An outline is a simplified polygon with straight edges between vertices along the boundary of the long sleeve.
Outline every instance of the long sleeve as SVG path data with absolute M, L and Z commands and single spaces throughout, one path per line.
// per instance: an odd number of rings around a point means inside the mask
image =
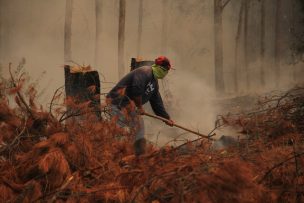
M 149 99 L 152 108 L 155 114 L 164 118 L 169 119 L 170 119 L 170 117 L 168 113 L 167 113 L 163 104 L 163 102 L 160 94 L 158 90 L 157 91 L 156 90 L 152 96 L 151 95 L 150 101 Z
M 132 96 L 140 96 L 144 94 L 145 90 L 145 84 L 148 82 L 146 82 L 148 79 L 144 71 L 137 71 L 133 76 L 132 82 L 129 88 L 130 88 Z

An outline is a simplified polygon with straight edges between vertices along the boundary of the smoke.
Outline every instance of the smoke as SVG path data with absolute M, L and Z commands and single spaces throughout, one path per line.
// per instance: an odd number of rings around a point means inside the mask
M 170 80 L 171 81 L 170 88 L 172 89 L 172 93 L 173 97 L 176 101 L 176 105 L 171 108 L 175 110 L 173 114 L 176 116 L 176 120 L 187 125 L 197 128 L 199 126 L 201 130 L 205 129 L 209 129 L 213 126 L 215 117 L 214 113 L 216 108 L 212 105 L 212 101 L 215 99 L 215 95 L 213 89 L 211 88 L 212 84 L 208 84 L 203 80 L 190 72 L 180 70 L 176 70 L 176 72 L 172 72 Z
M 34 77 L 39 75 L 42 71 L 47 71 L 47 81 L 52 80 L 54 88 L 48 92 L 63 84 L 63 33 L 65 5 L 65 1 L 60 0 L 46 1 L 29 0 L 25 2 L 21 0 L 1 0 L 1 64 L 5 65 L 9 62 L 16 64 L 24 56 L 27 60 L 27 68 Z M 190 70 L 209 84 L 214 83 L 213 41 L 213 1 L 190 0 L 186 1 L 180 0 L 168 0 L 167 21 L 167 57 L 172 58 L 173 63 L 178 63 L 182 69 Z M 101 41 L 98 45 L 101 51 L 98 56 L 98 64 L 95 64 L 95 1 L 74 0 L 72 26 L 72 60 L 80 64 L 92 65 L 110 81 L 114 82 L 118 81 L 117 62 L 118 1 L 103 1 L 102 16 L 102 26 Z M 141 54 L 144 59 L 152 59 L 159 55 L 161 50 L 162 20 L 162 0 L 144 1 Z M 233 74 L 235 38 L 241 1 L 237 0 L 229 3 L 223 11 L 224 78 L 227 92 L 233 92 L 232 78 Z M 259 1 L 250 3 L 249 24 L 249 42 L 255 42 L 248 45 L 250 50 L 249 63 L 249 72 L 253 92 L 258 88 L 258 81 L 259 57 L 260 9 Z M 138 12 L 138 0 L 127 1 L 126 15 L 125 60 L 125 72 L 129 71 L 130 58 L 136 56 Z M 273 2 L 269 0 L 267 4 L 266 23 L 266 66 L 267 71 L 273 68 L 274 37 L 275 11 Z M 289 4 L 285 2 L 284 8 L 286 7 L 282 17 L 282 28 L 284 32 L 282 44 L 283 60 L 289 49 L 288 33 L 290 21 Z M 244 85 L 243 68 L 240 63 L 239 76 L 241 90 Z M 288 75 L 293 69 L 282 60 L 282 70 L 289 70 Z M 273 83 L 271 71 L 266 77 L 268 83 Z M 241 47 L 240 52 L 244 52 Z M 243 58 L 241 53 L 239 58 Z M 290 76 L 287 80 L 291 80 Z
M 214 121 L 220 107 L 214 105 L 216 98 L 214 91 L 214 73 L 213 0 L 168 0 L 166 44 L 167 48 L 166 56 L 171 59 L 173 65 L 177 70 L 172 72 L 167 76 L 168 80 L 167 87 L 171 91 L 172 97 L 169 103 L 165 100 L 170 114 L 175 121 L 188 127 L 206 133 L 214 127 Z M 0 0 L 1 5 L 0 20 L 0 58 L 3 69 L 3 74 L 7 74 L 7 64 L 12 61 L 15 67 L 23 56 L 27 59 L 26 68 L 35 81 L 45 71 L 46 73 L 40 81 L 40 91 L 44 92 L 41 99 L 45 105 L 49 102 L 55 90 L 64 84 L 63 71 L 63 48 L 65 1 L 61 0 L 44 1 L 36 0 Z M 101 83 L 102 92 L 106 93 L 118 81 L 117 54 L 118 10 L 118 1 L 108 0 L 103 1 L 100 40 L 100 52 L 97 57 L 99 62 L 95 65 L 95 28 L 96 24 L 95 13 L 95 1 L 74 0 L 72 26 L 72 60 L 82 65 L 91 65 L 106 77 L 106 82 L 114 83 Z M 274 0 L 267 0 L 266 5 L 266 32 L 265 69 L 266 87 L 261 87 L 260 80 L 259 34 L 261 30 L 260 25 L 260 6 L 259 1 L 251 2 L 248 27 L 249 37 L 249 71 L 251 88 L 247 91 L 243 63 L 243 45 L 240 45 L 239 53 L 239 75 L 240 95 L 244 94 L 265 91 L 275 88 L 274 81 L 274 57 L 275 17 Z M 160 54 L 162 43 L 162 0 L 144 1 L 141 53 L 143 59 L 152 60 Z M 222 97 L 234 97 L 233 77 L 235 38 L 241 0 L 230 1 L 224 9 L 223 14 L 224 79 L 226 92 Z M 290 53 L 289 49 L 290 37 L 289 31 L 291 12 L 288 1 L 284 1 L 284 11 L 282 16 L 281 77 L 279 88 L 286 88 L 301 80 L 302 64 L 296 65 L 288 65 L 286 58 Z M 136 57 L 138 13 L 139 0 L 127 1 L 126 13 L 125 48 L 125 73 L 129 71 L 130 58 Z M 182 133 L 169 127 L 165 127 L 157 121 L 152 121 L 147 119 L 147 131 L 152 140 L 156 140 L 155 136 L 160 130 L 163 138 Z
M 188 71 L 179 70 L 179 65 L 176 69 L 171 71 L 166 78 L 164 84 L 160 79 L 159 82 L 161 90 L 161 94 L 168 112 L 174 122 L 182 126 L 207 135 L 214 127 L 214 123 L 216 118 L 217 107 L 214 105 L 215 95 L 213 89 L 211 88 L 212 84 L 207 83 L 199 77 Z M 172 140 L 179 138 L 174 142 L 169 144 L 177 144 L 186 140 L 197 138 L 197 135 L 190 134 L 183 130 L 179 130 L 175 127 L 173 128 L 166 125 L 160 121 L 146 118 L 147 130 L 150 134 L 147 138 L 156 144 L 162 145 Z

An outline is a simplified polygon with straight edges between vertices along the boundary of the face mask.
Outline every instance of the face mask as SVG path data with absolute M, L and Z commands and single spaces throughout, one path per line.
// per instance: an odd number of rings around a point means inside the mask
M 154 64 L 153 66 L 152 64 L 152 70 L 153 74 L 156 79 L 162 79 L 168 74 L 168 70 L 165 69 L 158 65 Z

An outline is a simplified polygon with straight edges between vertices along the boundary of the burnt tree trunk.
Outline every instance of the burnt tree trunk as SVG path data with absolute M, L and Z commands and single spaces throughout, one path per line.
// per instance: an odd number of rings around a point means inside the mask
M 1 74 L 1 70 L 2 66 L 1 68 L 4 58 L 4 50 L 5 50 L 3 46 L 4 42 L 3 37 L 4 39 L 4 16 L 3 12 L 4 14 L 4 8 L 3 10 L 4 5 L 3 1 L 0 1 L 0 75 L 3 75 Z
M 72 98 L 73 102 L 77 105 L 82 103 L 89 102 L 89 111 L 94 113 L 98 119 L 101 119 L 100 98 L 100 84 L 99 75 L 97 71 L 82 72 L 71 72 L 71 67 L 66 64 L 64 68 L 65 78 L 65 86 L 66 98 Z M 73 114 L 78 114 L 82 109 L 75 109 L 71 108 L 67 103 L 67 108 L 68 116 L 73 116 Z
M 244 34 L 244 66 L 245 76 L 246 90 L 249 91 L 250 87 L 250 82 L 248 66 L 248 43 L 249 45 L 248 36 L 248 20 L 249 4 L 250 3 L 249 0 L 244 0 Z
M 240 10 L 239 13 L 239 19 L 238 24 L 237 31 L 235 39 L 235 45 L 234 64 L 233 76 L 234 82 L 234 90 L 236 93 L 239 92 L 238 73 L 238 61 L 239 57 L 238 52 L 241 35 L 242 25 L 243 21 L 244 5 L 244 0 L 243 0 L 241 4 Z
M 143 0 L 139 0 L 138 17 L 138 24 L 137 37 L 138 35 L 137 44 L 137 57 L 139 57 L 141 53 L 141 49 L 142 35 L 142 30 L 143 14 Z
M 223 34 L 222 17 L 222 13 L 225 7 L 231 1 L 229 0 L 214 0 L 214 53 L 215 73 L 215 88 L 217 93 L 219 94 L 224 92 L 225 90 L 224 78 L 223 74 Z
M 265 57 L 265 34 L 266 36 L 265 27 L 265 0 L 261 0 L 261 26 L 260 45 L 260 82 L 262 87 L 265 87 L 265 61 L 264 63 Z
M 72 25 L 72 13 L 73 7 L 72 9 L 73 1 L 74 0 L 66 0 L 65 17 L 64 35 L 64 62 L 66 63 L 70 61 L 71 59 L 71 54 L 72 56 L 71 49 L 71 41 L 72 29 L 71 31 Z
M 279 86 L 280 74 L 280 56 L 281 42 L 280 44 L 281 36 L 281 29 L 280 25 L 281 17 L 281 7 L 282 3 L 281 0 L 277 0 L 276 3 L 276 14 L 275 19 L 276 17 L 275 24 L 275 51 L 274 55 L 275 59 L 275 65 L 274 69 L 275 75 L 275 84 L 277 88 Z
M 295 83 L 297 83 L 297 71 L 296 67 L 297 62 L 295 50 L 295 46 L 297 42 L 297 40 L 295 36 L 294 36 L 296 32 L 295 32 L 297 24 L 296 26 L 296 24 L 297 14 L 296 16 L 297 6 L 297 0 L 293 0 L 292 3 L 291 11 L 292 15 L 291 20 L 291 34 L 293 35 L 292 40 L 293 38 L 292 48 L 293 46 L 292 55 L 292 64 L 293 68 L 292 73 L 292 78 Z
M 95 11 L 96 23 L 95 40 L 95 66 L 96 68 L 99 64 L 100 50 L 101 45 L 100 42 L 102 40 L 100 40 L 102 29 L 102 0 L 95 0 Z
M 118 38 L 118 71 L 119 79 L 123 77 L 124 73 L 124 49 L 125 31 L 125 20 L 126 4 L 126 0 L 120 0 L 119 3 L 119 19 Z
M 1 5 L 0 6 L 0 27 L 0 55 L 0 62 L 3 62 L 1 61 L 6 59 L 5 58 L 11 54 L 11 50 L 12 50 L 10 45 L 12 33 L 12 27 L 11 18 L 6 14 L 11 12 L 12 8 L 9 1 L 0 1 Z
M 167 53 L 167 34 L 168 18 L 168 10 L 169 12 L 168 5 L 168 0 L 162 0 L 162 23 L 161 40 L 161 53 L 162 55 L 166 55 Z
M 222 0 L 214 0 L 214 53 L 215 73 L 215 88 L 217 93 L 220 93 L 224 92 L 224 87 L 223 68 L 223 50 L 222 31 Z

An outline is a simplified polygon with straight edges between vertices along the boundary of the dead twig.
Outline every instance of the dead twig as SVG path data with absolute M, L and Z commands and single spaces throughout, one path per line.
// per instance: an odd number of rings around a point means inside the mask
M 18 135 L 16 136 L 15 137 L 11 143 L 0 149 L 0 154 L 4 152 L 9 149 L 15 145 L 17 141 L 19 141 L 20 138 L 26 129 L 26 122 L 28 121 L 25 121 L 25 123 L 22 129 Z
M 59 120 L 60 123 L 63 122 L 63 121 L 68 119 L 72 117 L 76 117 L 88 114 L 89 113 L 99 112 L 100 111 L 96 111 L 92 110 L 94 111 L 81 112 L 77 112 L 70 114 L 67 113 L 71 111 L 65 111 L 61 116 Z
M 293 151 L 295 162 L 295 170 L 296 178 L 295 176 L 296 180 L 295 188 L 296 190 L 296 198 L 297 202 L 300 202 L 301 198 L 301 192 L 298 191 L 299 177 L 300 176 L 299 171 L 299 165 L 297 157 L 295 156 L 296 154 L 296 149 L 295 142 L 292 138 L 291 142 L 292 140 L 293 147 Z
M 149 185 L 155 180 L 158 178 L 163 178 L 172 174 L 174 175 L 177 172 L 173 171 L 167 171 L 169 172 L 165 172 L 160 175 L 155 176 L 149 179 L 142 185 L 141 186 L 134 195 L 131 201 L 129 202 L 133 203 L 137 202 L 136 201 L 137 196 L 141 193 L 143 189 Z
M 226 124 L 219 124 L 218 120 L 220 119 L 216 120 L 214 129 L 213 129 L 208 133 L 208 137 L 210 137 L 210 138 L 216 135 L 217 134 L 212 134 L 215 130 L 225 125 Z M 174 148 L 174 149 L 178 149 L 190 143 L 193 143 L 203 139 L 204 138 L 200 137 L 199 138 L 192 140 L 188 142 L 182 144 Z
M 222 11 L 230 1 L 231 0 L 226 0 L 226 3 L 225 1 L 221 7 Z
M 299 153 L 293 155 L 293 156 L 288 158 L 281 162 L 276 164 L 267 171 L 261 179 L 261 180 L 258 181 L 259 184 L 261 184 L 270 173 L 275 169 L 283 165 L 289 161 L 296 158 L 296 157 L 300 157 L 300 156 L 304 155 L 304 152 Z
M 49 113 L 52 117 L 53 116 L 52 113 L 52 109 L 53 103 L 57 95 L 57 92 L 64 87 L 62 86 L 58 88 L 57 88 L 53 95 L 53 97 L 52 97 L 49 109 Z
M 55 202 L 58 195 L 61 191 L 65 189 L 74 178 L 73 174 L 72 176 L 69 177 L 66 181 L 60 188 L 60 189 L 56 191 L 55 195 L 52 197 L 50 201 L 51 203 Z
M 17 90 L 17 94 L 20 100 L 25 107 L 27 111 L 32 118 L 34 118 L 34 116 L 30 108 L 26 102 L 25 101 L 19 90 Z M 15 80 L 11 71 L 11 65 L 13 64 L 9 63 L 9 71 L 13 86 L 16 87 L 17 87 L 16 82 L 15 84 Z

